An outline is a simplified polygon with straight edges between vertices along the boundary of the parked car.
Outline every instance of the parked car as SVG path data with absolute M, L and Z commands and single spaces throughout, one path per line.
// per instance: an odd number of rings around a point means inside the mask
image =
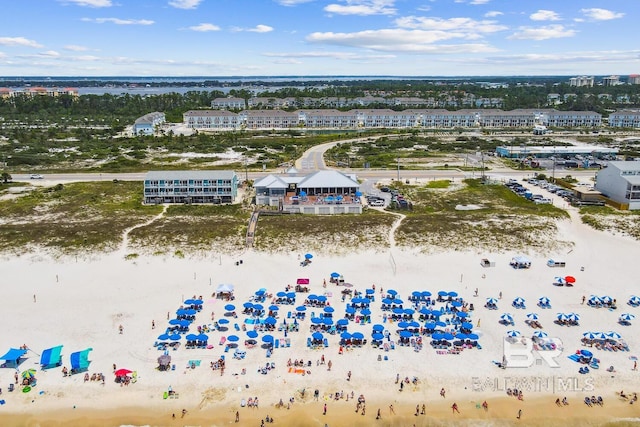
M 43 175 L 39 174 L 31 174 L 30 177 L 30 179 L 42 179 L 44 178 Z

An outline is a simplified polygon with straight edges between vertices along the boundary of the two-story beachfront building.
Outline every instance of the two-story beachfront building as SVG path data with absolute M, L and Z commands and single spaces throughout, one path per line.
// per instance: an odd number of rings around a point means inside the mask
M 211 108 L 216 109 L 221 109 L 225 110 L 229 109 L 234 110 L 240 110 L 246 108 L 246 103 L 243 98 L 233 97 L 227 97 L 223 98 L 215 98 L 211 103 Z
M 623 111 L 618 111 L 609 115 L 609 127 L 635 128 L 640 127 L 640 110 L 621 110 Z
M 640 161 L 610 161 L 607 166 L 599 171 L 597 175 L 595 188 L 607 197 L 623 206 L 628 206 L 629 210 L 640 210 Z
M 207 129 L 230 130 L 235 130 L 239 128 L 239 119 L 238 114 L 224 110 L 189 110 L 183 114 L 183 122 L 188 128 L 195 129 Z
M 238 187 L 238 177 L 234 171 L 226 170 L 208 170 L 204 171 L 150 171 L 145 175 L 144 184 L 144 204 L 180 203 L 208 203 L 212 204 L 233 203 L 237 197 Z
M 153 135 L 157 127 L 158 126 L 165 122 L 165 114 L 161 112 L 153 112 L 145 115 L 135 120 L 133 127 L 133 133 L 136 135 Z

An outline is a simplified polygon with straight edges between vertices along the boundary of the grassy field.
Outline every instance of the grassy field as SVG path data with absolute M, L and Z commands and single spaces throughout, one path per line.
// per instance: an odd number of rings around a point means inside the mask
M 595 206 L 580 207 L 581 218 L 583 222 L 588 225 L 597 230 L 626 235 L 630 236 L 640 241 L 640 211 L 622 211 L 606 206 L 601 207 Z
M 503 185 L 482 184 L 479 180 L 465 180 L 464 183 L 443 188 L 444 184 L 436 181 L 423 186 L 408 187 L 404 186 L 401 190 L 407 199 L 413 202 L 413 210 L 403 211 L 407 216 L 397 231 L 396 240 L 400 246 L 441 247 L 464 249 L 473 248 L 483 250 L 515 250 L 520 249 L 545 250 L 552 241 L 556 230 L 555 219 L 569 217 L 566 212 L 551 205 L 537 205 L 515 194 Z

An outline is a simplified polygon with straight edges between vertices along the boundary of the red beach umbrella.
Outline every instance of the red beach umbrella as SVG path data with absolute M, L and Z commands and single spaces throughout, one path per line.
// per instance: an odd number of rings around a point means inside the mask
M 575 283 L 576 280 L 575 277 L 571 276 L 567 276 L 566 275 L 565 280 L 568 283 L 573 283 L 571 284 Z
M 118 377 L 126 376 L 132 373 L 132 371 L 127 369 L 119 369 L 115 371 L 115 376 Z

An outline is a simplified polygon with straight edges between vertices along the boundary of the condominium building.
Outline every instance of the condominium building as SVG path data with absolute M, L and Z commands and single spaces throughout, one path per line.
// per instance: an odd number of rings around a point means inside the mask
M 640 110 L 623 110 L 609 114 L 609 127 L 635 128 L 640 128 Z
M 622 205 L 630 210 L 640 210 L 640 161 L 610 161 L 607 166 L 599 171 L 596 178 L 596 184 L 595 188 L 607 197 Z
M 633 75 L 629 75 L 628 80 L 628 84 L 640 84 L 640 75 L 636 74 L 631 74 Z
M 594 85 L 594 80 L 595 80 L 593 76 L 589 77 L 585 76 L 582 76 L 578 77 L 573 77 L 569 79 L 569 85 L 571 86 L 582 87 L 582 86 L 593 87 Z
M 183 122 L 188 128 L 195 129 L 207 129 L 230 130 L 234 130 L 240 128 L 238 114 L 224 110 L 189 110 L 183 114 Z
M 610 76 L 608 77 L 603 77 L 602 82 L 603 86 L 615 86 L 621 84 L 619 76 Z
M 234 171 L 224 170 L 209 170 L 205 171 L 151 171 L 146 174 L 144 180 L 144 204 L 179 203 L 208 203 L 217 204 L 234 202 L 238 192 L 238 177 Z
M 211 108 L 216 109 L 220 109 L 227 110 L 225 109 L 240 110 L 246 108 L 246 103 L 243 98 L 231 97 L 226 97 L 224 98 L 215 98 L 211 103 Z
M 133 133 L 136 135 L 153 135 L 156 130 L 158 125 L 165 123 L 165 114 L 161 112 L 153 112 L 145 115 L 135 120 L 133 127 Z

